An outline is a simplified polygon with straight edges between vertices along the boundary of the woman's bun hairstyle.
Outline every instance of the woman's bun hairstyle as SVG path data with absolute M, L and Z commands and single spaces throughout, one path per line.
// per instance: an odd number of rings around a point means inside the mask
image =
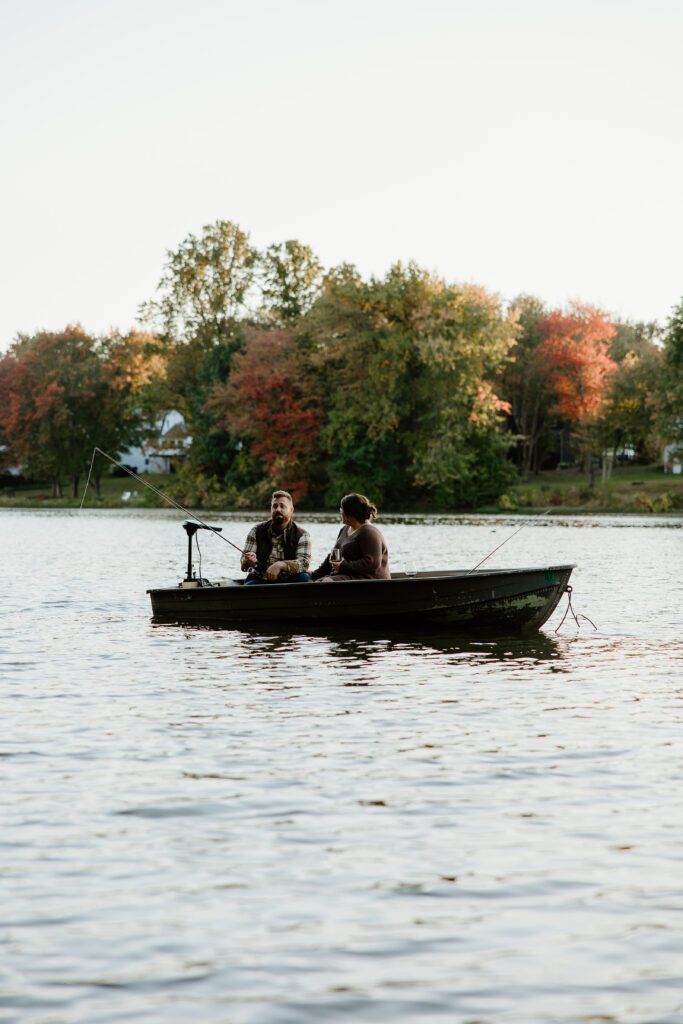
M 344 496 L 341 500 L 341 507 L 346 515 L 361 522 L 376 518 L 378 511 L 375 505 L 370 502 L 366 496 L 356 493 L 352 493 Z

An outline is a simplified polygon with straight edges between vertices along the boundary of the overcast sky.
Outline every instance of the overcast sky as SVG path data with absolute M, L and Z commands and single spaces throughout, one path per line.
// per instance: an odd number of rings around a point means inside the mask
M 526 291 L 557 307 L 574 299 L 595 304 L 619 319 L 664 321 L 683 294 L 683 0 L 372 0 L 58 0 L 0 0 L 0 73 L 2 93 L 0 350 L 20 331 L 57 330 L 76 320 L 93 333 L 134 327 L 138 305 L 153 296 L 167 251 L 218 218 L 237 222 L 259 248 L 294 237 L 311 246 L 326 266 L 352 261 L 364 275 L 383 274 L 395 260 L 413 260 L 453 282 L 475 282 L 507 299 Z

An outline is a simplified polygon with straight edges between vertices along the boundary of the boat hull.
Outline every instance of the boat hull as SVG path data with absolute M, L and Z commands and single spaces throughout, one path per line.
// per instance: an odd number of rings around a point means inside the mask
M 547 621 L 567 588 L 574 565 L 562 565 L 473 572 L 458 570 L 419 573 L 413 576 L 397 573 L 388 580 L 362 580 L 316 584 L 277 584 L 250 588 L 231 580 L 227 585 L 149 589 L 154 620 L 253 630 L 262 626 L 292 629 L 324 629 L 338 625 L 360 624 L 367 627 L 377 624 L 395 630 L 405 626 L 424 628 L 447 628 L 455 632 L 485 631 L 503 633 L 536 630 Z

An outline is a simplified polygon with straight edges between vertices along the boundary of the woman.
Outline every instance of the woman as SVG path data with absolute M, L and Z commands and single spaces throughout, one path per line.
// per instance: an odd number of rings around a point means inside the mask
M 370 522 L 377 516 L 377 509 L 365 496 L 355 493 L 342 497 L 340 511 L 344 523 L 335 542 L 335 547 L 340 549 L 341 557 L 338 561 L 333 561 L 330 554 L 325 560 L 311 575 L 312 579 L 319 582 L 337 582 L 358 579 L 390 579 L 387 548 L 382 533 Z

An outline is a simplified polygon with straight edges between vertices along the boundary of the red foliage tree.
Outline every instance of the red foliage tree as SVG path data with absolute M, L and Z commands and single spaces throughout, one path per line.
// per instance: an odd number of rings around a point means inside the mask
M 33 336 L 21 336 L 0 363 L 0 427 L 6 448 L 3 459 L 22 465 L 27 476 L 50 481 L 54 496 L 61 495 L 63 477 L 70 478 L 72 497 L 77 495 L 79 477 L 86 469 L 93 447 L 98 444 L 115 450 L 135 438 L 135 418 L 126 404 L 130 388 L 125 364 L 112 360 L 105 343 L 91 337 L 77 325 L 68 327 L 61 333 L 41 332 Z
M 320 419 L 313 382 L 305 370 L 288 332 L 282 329 L 254 332 L 248 337 L 244 350 L 234 356 L 228 381 L 214 386 L 206 403 L 206 411 L 215 418 L 218 426 L 249 443 L 251 453 L 261 459 L 267 476 L 274 485 L 286 486 L 298 500 L 306 495 L 312 465 L 319 456 Z

